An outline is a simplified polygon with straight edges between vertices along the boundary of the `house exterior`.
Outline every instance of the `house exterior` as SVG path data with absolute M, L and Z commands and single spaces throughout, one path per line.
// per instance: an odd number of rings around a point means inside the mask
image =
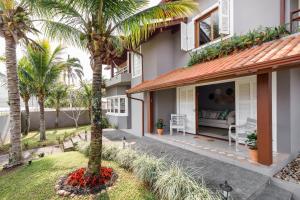
M 159 27 L 147 42 L 143 43 L 137 52 L 129 52 L 126 63 L 129 67 L 125 73 L 110 80 L 108 85 L 107 96 L 112 99 L 108 104 L 113 112 L 121 110 L 121 100 L 122 102 L 122 110 L 127 110 L 122 114 L 107 113 L 110 122 L 117 124 L 119 128 L 126 129 L 138 136 L 155 132 L 155 124 L 158 119 L 163 119 L 167 125 L 165 129 L 169 129 L 170 114 L 185 114 L 187 118 L 187 132 L 191 134 L 199 134 L 203 125 L 215 126 L 215 124 L 220 123 L 219 127 L 213 128 L 229 128 L 219 120 L 204 120 L 203 115 L 213 108 L 231 111 L 234 120 L 233 124 L 241 125 L 249 118 L 257 119 L 257 126 L 259 163 L 269 166 L 273 163 L 272 153 L 276 152 L 288 154 L 294 156 L 300 152 L 300 135 L 298 131 L 300 127 L 298 120 L 300 116 L 300 108 L 298 104 L 300 97 L 299 89 L 300 81 L 300 36 L 296 33 L 286 37 L 221 58 L 187 67 L 191 53 L 198 51 L 208 46 L 238 35 L 245 34 L 251 30 L 263 27 L 274 27 L 290 23 L 292 18 L 297 18 L 300 6 L 300 1 L 296 0 L 199 0 L 199 11 L 187 19 L 175 19 L 163 27 Z M 300 23 L 296 20 L 286 27 L 293 32 Z M 211 104 L 200 103 L 212 101 Z M 198 108 L 204 105 L 207 109 Z M 117 107 L 113 111 L 112 107 Z

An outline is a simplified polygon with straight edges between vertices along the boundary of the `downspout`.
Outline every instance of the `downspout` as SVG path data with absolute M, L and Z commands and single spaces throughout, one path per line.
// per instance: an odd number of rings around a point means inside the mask
M 128 99 L 137 100 L 135 101 L 140 101 L 142 104 L 142 136 L 144 136 L 144 100 L 142 99 L 131 97 L 130 94 L 126 93 Z

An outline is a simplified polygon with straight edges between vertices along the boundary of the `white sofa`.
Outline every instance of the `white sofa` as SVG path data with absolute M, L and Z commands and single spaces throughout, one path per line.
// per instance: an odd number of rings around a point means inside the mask
M 219 111 L 205 110 L 201 110 L 199 113 L 199 117 L 198 124 L 202 126 L 206 126 L 220 128 L 228 129 L 230 125 L 235 123 L 235 111 Z M 223 113 L 226 112 L 228 113 Z

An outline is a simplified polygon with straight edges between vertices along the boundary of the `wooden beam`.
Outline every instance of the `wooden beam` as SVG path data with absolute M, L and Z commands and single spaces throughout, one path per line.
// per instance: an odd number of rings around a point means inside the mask
M 265 165 L 270 165 L 273 163 L 272 154 L 272 73 L 265 73 L 263 74 L 258 74 L 257 77 L 257 126 L 258 148 L 258 162 Z
M 147 132 L 150 133 L 154 133 L 154 105 L 153 96 L 153 92 L 149 92 L 148 95 L 147 103 L 148 103 L 147 113 L 148 117 L 147 117 L 148 119 L 147 130 L 148 128 Z
M 283 25 L 285 24 L 285 13 L 286 15 L 285 8 L 285 0 L 280 0 L 280 24 Z

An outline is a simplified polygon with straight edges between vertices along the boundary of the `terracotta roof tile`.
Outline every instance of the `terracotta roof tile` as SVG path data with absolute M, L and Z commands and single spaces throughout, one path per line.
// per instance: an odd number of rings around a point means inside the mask
M 229 78 L 254 74 L 262 70 L 266 70 L 271 71 L 275 69 L 283 68 L 290 64 L 299 64 L 300 68 L 300 35 L 294 35 L 276 40 L 238 52 L 232 54 L 218 59 L 194 65 L 194 66 L 177 69 L 161 75 L 153 80 L 146 81 L 128 90 L 127 93 L 136 93 L 146 91 L 151 91 L 177 87 L 180 86 Z

